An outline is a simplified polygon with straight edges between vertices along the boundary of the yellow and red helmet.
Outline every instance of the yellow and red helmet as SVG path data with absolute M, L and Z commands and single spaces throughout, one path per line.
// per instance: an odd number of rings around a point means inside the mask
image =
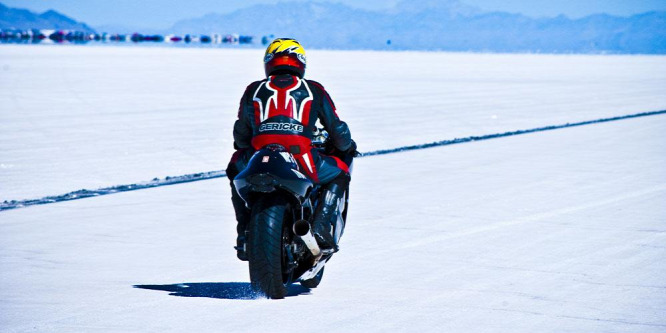
M 266 75 L 269 76 L 281 72 L 290 72 L 302 78 L 304 77 L 306 66 L 306 61 L 305 50 L 297 40 L 289 38 L 277 38 L 269 45 L 264 56 L 264 60 Z

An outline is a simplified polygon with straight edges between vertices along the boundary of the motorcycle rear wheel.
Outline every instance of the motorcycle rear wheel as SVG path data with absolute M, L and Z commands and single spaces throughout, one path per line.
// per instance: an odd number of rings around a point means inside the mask
M 282 197 L 278 195 L 269 195 L 261 198 L 254 203 L 252 209 L 252 215 L 249 228 L 248 247 L 249 266 L 250 278 L 253 289 L 268 298 L 281 299 L 286 296 L 288 286 L 291 282 L 291 276 L 284 274 L 285 240 L 283 229 L 290 216 L 290 208 L 288 202 Z

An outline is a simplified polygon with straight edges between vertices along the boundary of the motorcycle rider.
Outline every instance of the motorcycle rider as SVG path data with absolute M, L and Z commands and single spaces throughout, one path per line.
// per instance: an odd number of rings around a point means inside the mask
M 237 221 L 237 257 L 242 260 L 247 260 L 247 255 L 245 251 L 246 229 L 250 219 L 250 212 L 234 187 L 233 180 L 246 166 L 253 152 L 269 144 L 279 144 L 285 147 L 294 157 L 305 174 L 314 182 L 321 185 L 322 189 L 319 203 L 315 210 L 313 224 L 315 238 L 321 248 L 338 250 L 330 231 L 332 223 L 336 220 L 338 207 L 343 200 L 351 179 L 349 169 L 352 160 L 356 155 L 356 145 L 352 138 L 347 124 L 338 117 L 334 103 L 322 85 L 316 81 L 304 79 L 306 64 L 305 51 L 298 41 L 290 38 L 279 38 L 272 41 L 265 52 L 264 63 L 267 78 L 250 84 L 241 99 L 238 116 L 233 129 L 235 151 L 226 170 L 232 189 L 232 199 Z M 312 149 L 312 140 L 317 127 L 318 121 L 329 134 L 332 144 L 327 150 L 327 155 Z

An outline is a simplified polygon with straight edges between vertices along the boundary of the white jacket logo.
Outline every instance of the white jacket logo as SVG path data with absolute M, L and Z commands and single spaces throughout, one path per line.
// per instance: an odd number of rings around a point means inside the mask
M 272 131 L 284 131 L 299 132 L 299 133 L 303 132 L 303 125 L 287 123 L 262 123 L 259 128 L 259 132 Z

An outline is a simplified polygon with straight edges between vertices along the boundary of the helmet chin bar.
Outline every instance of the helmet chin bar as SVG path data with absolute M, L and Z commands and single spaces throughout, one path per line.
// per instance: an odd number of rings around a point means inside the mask
M 267 64 L 266 69 L 266 76 L 268 77 L 273 75 L 288 74 L 294 75 L 297 76 L 302 79 L 304 76 L 305 68 L 301 69 L 297 67 L 289 65 L 282 65 L 274 66 L 269 67 Z
M 299 78 L 303 78 L 300 73 L 290 66 L 279 66 L 271 71 L 271 72 L 267 74 L 267 77 L 275 75 L 281 75 L 288 74 L 298 76 Z

